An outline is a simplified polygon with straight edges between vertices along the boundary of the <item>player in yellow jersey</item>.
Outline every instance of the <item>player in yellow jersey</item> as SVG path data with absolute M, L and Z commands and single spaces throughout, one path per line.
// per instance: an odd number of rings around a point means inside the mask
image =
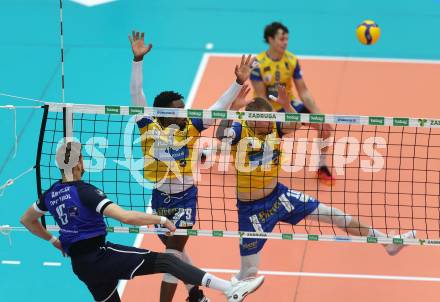
M 266 121 L 244 121 L 238 122 L 223 120 L 216 132 L 216 138 L 228 140 L 236 146 L 234 154 L 237 172 L 237 198 L 239 231 L 270 233 L 279 221 L 295 225 L 306 218 L 325 223 L 332 224 L 354 236 L 366 236 L 387 237 L 383 233 L 364 224 L 340 210 L 321 203 L 316 199 L 303 193 L 288 188 L 278 181 L 278 172 L 282 156 L 280 145 L 280 137 L 295 130 L 295 123 L 285 123 Z M 240 243 L 241 269 L 236 278 L 242 280 L 257 274 L 259 265 L 260 253 L 265 243 L 265 239 L 243 238 Z M 253 111 L 268 112 L 273 111 L 272 105 L 265 99 L 257 97 L 250 101 L 246 101 L 241 93 L 231 107 L 231 110 L 239 110 L 244 107 L 246 111 Z M 278 97 L 277 102 L 286 112 L 295 112 L 287 92 L 281 85 L 278 89 Z M 402 249 L 403 245 L 391 245 L 384 246 L 389 255 L 395 255 Z M 411 231 L 402 235 L 402 238 L 415 238 L 415 231 Z
M 266 26 L 264 33 L 264 41 L 269 44 L 269 49 L 256 56 L 257 63 L 251 74 L 251 81 L 256 96 L 268 99 L 271 103 L 275 111 L 283 111 L 283 107 L 270 98 L 277 97 L 277 91 L 279 86 L 285 86 L 290 100 L 298 113 L 311 113 L 316 114 L 321 112 L 310 92 L 303 77 L 299 61 L 295 55 L 287 50 L 289 34 L 288 28 L 279 22 L 274 22 Z M 319 179 L 325 184 L 332 185 L 334 182 L 331 172 L 327 165 L 326 158 L 327 147 L 323 147 L 321 153 L 317 170 Z M 310 124 L 317 129 L 319 136 L 324 140 L 331 136 L 332 128 L 329 124 Z M 294 95 L 293 86 L 295 86 L 299 99 Z
M 183 118 L 177 117 L 176 108 L 184 108 L 183 95 L 172 91 L 164 91 L 155 97 L 153 107 L 167 117 L 156 117 L 144 116 L 137 119 L 137 124 L 141 134 L 141 142 L 145 160 L 144 169 L 144 178 L 156 185 L 152 193 L 152 203 L 153 213 L 164 216 L 173 221 L 177 228 L 192 228 L 195 223 L 196 215 L 197 188 L 194 184 L 193 173 L 193 167 L 199 161 L 198 152 L 194 148 L 194 144 L 202 131 L 213 125 L 215 121 L 211 119 Z M 142 86 L 142 71 L 143 57 L 151 50 L 152 44 L 145 45 L 143 33 L 134 32 L 129 36 L 134 56 L 130 87 L 130 91 L 133 105 L 143 107 L 147 105 Z M 236 80 L 232 83 L 229 89 L 209 108 L 213 110 L 227 110 L 239 92 L 243 88 L 243 84 L 249 77 L 254 59 L 250 56 L 243 56 L 240 65 L 235 67 Z M 169 237 L 159 236 L 166 247 L 166 251 L 175 255 L 186 262 L 191 263 L 190 259 L 185 251 L 185 247 L 188 237 L 182 236 Z M 171 302 L 177 286 L 177 279 L 171 275 L 165 273 L 161 288 L 160 302 Z M 198 288 L 191 285 L 186 285 L 189 292 L 188 302 L 205 302 L 209 301 Z

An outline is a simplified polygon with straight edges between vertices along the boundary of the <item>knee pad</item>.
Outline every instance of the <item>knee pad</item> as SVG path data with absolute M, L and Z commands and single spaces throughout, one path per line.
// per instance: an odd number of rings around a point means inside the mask
M 177 284 L 179 280 L 171 274 L 165 273 L 163 277 L 163 282 L 174 284 Z M 170 254 L 184 261 L 185 261 L 183 253 L 177 250 L 173 249 L 167 249 L 166 248 L 165 253 Z

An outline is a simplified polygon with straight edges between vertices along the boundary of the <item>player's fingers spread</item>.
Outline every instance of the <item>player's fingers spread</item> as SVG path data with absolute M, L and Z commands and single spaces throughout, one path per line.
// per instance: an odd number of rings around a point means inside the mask
M 148 44 L 147 48 L 147 52 L 149 52 L 152 48 L 152 44 L 150 44 L 152 43 Z
M 250 59 L 251 61 L 252 56 L 253 55 L 249 54 L 246 59 L 245 65 L 246 63 L 247 66 L 251 66 L 249 65 L 250 63 Z
M 143 42 L 144 39 L 144 32 L 142 32 L 140 37 Z
M 133 29 L 132 31 L 132 35 L 133 41 L 136 41 L 136 33 Z
M 242 66 L 244 64 L 245 60 L 245 55 L 242 55 L 241 60 L 240 66 Z
M 128 38 L 131 44 L 133 43 L 132 37 L 129 35 L 128 34 Z

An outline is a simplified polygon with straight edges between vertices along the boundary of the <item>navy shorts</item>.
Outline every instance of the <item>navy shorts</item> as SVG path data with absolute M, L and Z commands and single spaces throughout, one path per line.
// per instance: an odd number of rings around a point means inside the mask
M 192 228 L 196 221 L 196 209 L 198 193 L 197 187 L 193 186 L 192 187 L 183 192 L 175 194 L 167 194 L 157 190 L 153 190 L 152 195 L 152 205 L 153 213 L 160 216 L 164 216 L 173 221 L 177 228 Z
M 244 202 L 238 201 L 238 211 L 239 231 L 246 232 L 262 232 L 267 233 L 272 232 L 278 222 L 283 222 L 295 225 L 313 212 L 319 205 L 319 201 L 301 192 L 291 190 L 279 182 L 273 192 L 268 196 L 259 200 L 248 202 Z M 245 256 L 258 253 L 263 247 L 266 241 L 266 239 L 242 238 L 240 245 L 240 255 Z
M 145 275 L 145 267 L 151 267 L 151 274 L 156 260 L 157 253 L 146 250 L 133 247 L 120 245 L 107 242 L 106 244 L 86 254 L 72 258 L 72 266 L 73 272 L 77 275 L 80 280 L 84 282 L 96 301 L 103 301 L 107 299 L 115 293 L 119 280 L 129 280 L 136 276 L 136 271 L 142 266 Z

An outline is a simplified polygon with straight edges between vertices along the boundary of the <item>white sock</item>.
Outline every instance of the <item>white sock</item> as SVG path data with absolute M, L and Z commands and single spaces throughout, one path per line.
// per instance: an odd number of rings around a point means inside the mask
M 326 162 L 327 156 L 328 155 L 321 150 L 321 152 L 319 156 L 319 167 L 326 166 L 327 166 L 327 160 Z
M 205 287 L 210 288 L 224 292 L 224 293 L 230 290 L 232 286 L 230 282 L 217 277 L 209 273 L 206 273 L 203 278 L 202 280 L 202 284 L 201 285 Z
M 368 236 L 377 237 L 387 237 L 387 235 L 375 229 L 371 228 L 369 228 Z

